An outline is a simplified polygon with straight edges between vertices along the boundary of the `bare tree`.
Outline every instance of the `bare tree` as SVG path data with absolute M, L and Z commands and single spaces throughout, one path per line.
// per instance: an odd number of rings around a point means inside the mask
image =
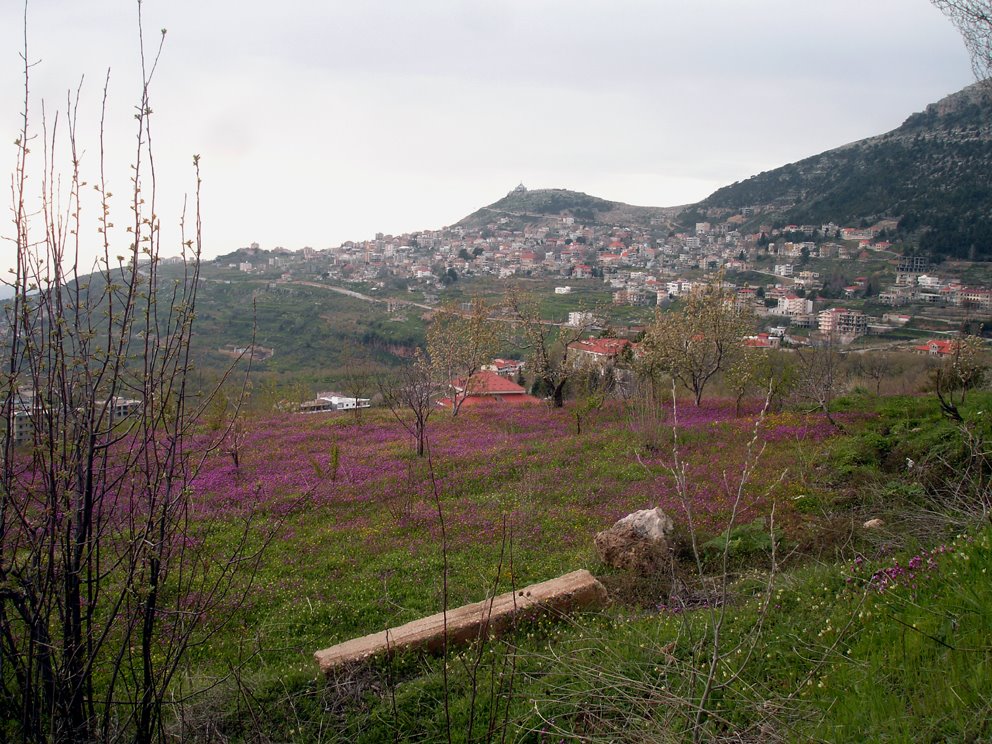
M 190 512 L 191 484 L 200 460 L 189 444 L 197 412 L 188 408 L 187 380 L 201 248 L 199 157 L 194 157 L 196 188 L 191 226 L 183 216 L 176 246 L 182 261 L 174 276 L 164 277 L 159 257 L 164 238 L 158 215 L 155 171 L 150 149 L 151 124 L 150 87 L 162 45 L 146 58 L 138 3 L 141 85 L 136 114 L 136 135 L 125 243 L 120 249 L 111 215 L 111 193 L 104 167 L 102 118 L 95 181 L 95 216 L 90 219 L 84 195 L 83 150 L 76 133 L 80 91 L 70 95 L 66 112 L 49 118 L 44 111 L 36 131 L 30 97 L 26 8 L 23 62 L 25 93 L 12 190 L 13 297 L 4 305 L 3 366 L 0 388 L 0 735 L 24 740 L 72 742 L 129 738 L 142 743 L 162 738 L 163 718 L 173 679 L 188 650 L 224 623 L 220 603 L 233 601 L 235 570 L 247 559 L 248 526 L 226 561 L 207 551 L 215 546 L 193 539 L 197 529 Z M 91 234 L 99 234 L 99 257 L 91 275 L 80 270 Z M 213 630 L 205 630 L 203 620 L 212 614 Z M 105 112 L 109 77 L 102 94 Z M 60 177 L 60 161 L 69 171 Z
M 534 298 L 513 290 L 507 294 L 507 306 L 523 335 L 523 345 L 528 351 L 528 368 L 539 384 L 548 394 L 555 408 L 563 408 L 565 387 L 576 368 L 568 360 L 568 346 L 588 332 L 592 313 L 586 313 L 584 322 L 571 326 L 558 326 L 541 318 L 539 305 Z
M 427 447 L 427 427 L 430 416 L 437 407 L 436 399 L 439 388 L 434 376 L 431 364 L 427 357 L 418 349 L 413 362 L 403 367 L 395 379 L 389 382 L 380 381 L 380 391 L 387 406 L 393 415 L 415 440 L 417 455 L 421 457 L 425 456 Z
M 724 383 L 734 393 L 736 401 L 736 415 L 741 416 L 743 399 L 749 395 L 765 395 L 769 410 L 778 404 L 794 383 L 794 371 L 791 363 L 786 356 L 768 349 L 745 347 L 742 353 L 724 375 Z
M 891 356 L 883 352 L 866 351 L 857 355 L 856 371 L 859 376 L 874 381 L 875 395 L 880 397 L 882 381 L 898 373 L 898 367 Z
M 835 397 L 843 390 L 846 384 L 846 374 L 843 357 L 840 352 L 837 340 L 830 336 L 824 343 L 810 348 L 796 350 L 797 368 L 796 393 L 802 398 L 812 403 L 815 408 L 821 410 L 832 424 L 839 426 L 830 413 L 830 406 Z
M 361 399 L 370 398 L 375 386 L 375 376 L 372 362 L 363 347 L 353 347 L 346 352 L 343 360 L 344 374 L 342 380 L 343 388 L 342 392 L 347 396 L 355 399 L 356 404 L 353 410 L 353 414 L 356 422 L 361 421 L 362 409 L 358 403 Z
M 598 365 L 586 363 L 577 368 L 573 367 L 572 379 L 578 383 L 573 387 L 573 392 L 576 402 L 571 410 L 576 426 L 575 431 L 576 435 L 581 435 L 583 423 L 592 412 L 599 410 L 603 405 L 615 379 L 612 367 L 608 369 L 601 369 Z
M 961 334 L 954 340 L 951 352 L 931 373 L 931 381 L 941 409 L 944 414 L 959 423 L 964 422 L 959 407 L 965 401 L 967 392 L 980 386 L 985 379 L 989 368 L 984 342 L 976 336 Z
M 933 4 L 949 18 L 962 35 L 967 49 L 971 57 L 974 73 L 979 80 L 988 81 L 992 76 L 992 2 L 988 0 L 932 0 Z
M 498 325 L 491 317 L 492 309 L 484 300 L 475 297 L 467 311 L 450 304 L 436 311 L 427 333 L 427 346 L 430 359 L 440 381 L 451 385 L 451 412 L 456 416 L 465 399 L 471 395 L 475 375 L 491 360 L 498 351 L 501 341 Z
M 645 335 L 641 368 L 649 374 L 664 371 L 693 394 L 696 406 L 700 404 L 706 386 L 717 373 L 732 366 L 743 353 L 743 338 L 753 324 L 750 315 L 737 307 L 734 296 L 718 283 L 690 295 L 681 309 L 674 312 L 659 313 Z

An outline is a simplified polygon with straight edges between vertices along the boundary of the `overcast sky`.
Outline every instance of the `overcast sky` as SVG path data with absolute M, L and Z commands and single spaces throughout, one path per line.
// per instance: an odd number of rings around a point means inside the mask
M 167 28 L 164 52 L 152 89 L 153 124 L 164 224 L 179 213 L 182 194 L 192 186 L 191 156 L 202 155 L 206 252 L 213 256 L 257 240 L 264 247 L 327 247 L 349 240 L 447 225 L 499 198 L 521 181 L 530 188 L 561 187 L 638 205 L 669 206 L 697 201 L 722 185 L 898 126 L 908 115 L 973 81 L 967 56 L 955 29 L 925 0 L 327 0 L 144 0 L 143 18 L 150 45 Z M 138 98 L 136 0 L 31 0 L 27 15 L 33 110 L 65 108 L 66 93 L 85 76 L 80 114 L 86 149 L 83 167 L 96 167 L 97 142 L 92 136 L 107 68 L 112 72 L 107 130 L 111 189 L 123 195 L 128 182 L 127 157 L 134 142 L 132 107 Z M 22 0 L 0 0 L 1 164 L 8 173 L 13 166 L 22 92 Z

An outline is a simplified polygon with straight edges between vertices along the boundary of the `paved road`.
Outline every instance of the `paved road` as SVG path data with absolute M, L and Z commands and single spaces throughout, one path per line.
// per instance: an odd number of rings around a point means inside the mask
M 375 297 L 344 288 L 316 282 L 300 281 L 291 281 L 282 283 L 300 286 L 305 286 L 327 290 L 365 301 L 384 304 L 392 302 L 398 305 L 415 307 L 430 311 L 436 311 L 437 307 L 411 301 L 388 298 Z M 548 320 L 540 320 L 541 325 L 564 327 L 570 327 L 565 323 L 561 323 Z M 519 322 L 512 318 L 497 317 L 491 319 L 499 322 L 512 323 Z
M 789 281 L 795 283 L 795 278 L 791 277 L 783 276 L 767 271 L 752 268 L 747 270 L 747 271 L 760 274 L 769 276 L 779 280 L 784 280 Z
M 290 281 L 285 284 L 305 286 L 323 289 L 348 296 L 368 302 L 385 304 L 391 302 L 400 305 L 411 306 L 427 310 L 432 310 L 437 309 L 429 305 L 410 301 L 387 298 L 375 297 L 341 287 L 316 282 L 300 281 Z

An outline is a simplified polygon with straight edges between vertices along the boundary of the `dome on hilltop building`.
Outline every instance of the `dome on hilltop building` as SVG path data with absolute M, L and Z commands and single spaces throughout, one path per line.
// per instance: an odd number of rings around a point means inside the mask
M 515 194 L 519 194 L 526 193 L 527 189 L 521 181 L 511 192 L 509 192 L 508 196 Z

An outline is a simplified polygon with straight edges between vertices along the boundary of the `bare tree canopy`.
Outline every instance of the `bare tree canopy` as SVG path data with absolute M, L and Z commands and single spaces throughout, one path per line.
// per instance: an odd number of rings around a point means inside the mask
M 950 19 L 962 35 L 971 58 L 974 73 L 979 80 L 988 81 L 992 76 L 992 0 L 932 0 L 933 4 Z
M 24 98 L 11 191 L 13 270 L 4 282 L 13 294 L 2 306 L 0 393 L 0 741 L 71 742 L 126 740 L 147 742 L 163 740 L 165 720 L 182 707 L 184 692 L 173 684 L 190 650 L 222 626 L 239 592 L 232 579 L 253 557 L 249 525 L 221 550 L 197 528 L 192 507 L 193 482 L 208 447 L 191 443 L 199 414 L 187 386 L 201 251 L 199 157 L 194 157 L 195 188 L 190 220 L 181 217 L 176 267 L 166 274 L 159 258 L 164 241 L 158 216 L 155 165 L 151 154 L 150 83 L 160 49 L 147 57 L 141 45 L 139 99 L 135 111 L 136 153 L 129 172 L 131 186 L 121 231 L 114 228 L 100 123 L 94 182 L 85 187 L 82 135 L 77 135 L 78 91 L 57 116 L 29 112 L 31 59 L 26 44 L 23 53 Z M 99 235 L 100 255 L 92 274 L 79 267 L 89 235 Z
M 413 361 L 400 369 L 393 380 L 379 380 L 380 391 L 384 402 L 398 422 L 404 427 L 415 441 L 417 456 L 424 457 L 427 452 L 427 426 L 431 415 L 437 406 L 436 401 L 439 390 L 430 359 L 418 348 Z
M 523 337 L 522 346 L 528 351 L 528 367 L 539 386 L 550 399 L 554 407 L 559 408 L 564 405 L 565 387 L 574 369 L 568 358 L 568 347 L 589 331 L 593 318 L 593 313 L 583 313 L 580 322 L 572 326 L 565 325 L 557 326 L 541 318 L 540 304 L 534 297 L 511 289 L 507 294 L 506 305 Z
M 497 354 L 501 341 L 498 324 L 490 317 L 494 309 L 480 298 L 475 298 L 464 309 L 450 303 L 436 312 L 427 333 L 427 347 L 429 358 L 441 384 L 451 386 L 451 412 L 456 415 L 465 399 L 473 393 L 472 387 L 474 376 Z
M 690 293 L 682 308 L 675 312 L 659 313 L 645 334 L 641 369 L 646 374 L 666 373 L 692 393 L 696 405 L 700 405 L 705 387 L 718 372 L 731 368 L 743 353 L 743 339 L 754 323 L 750 313 L 737 306 L 734 294 L 718 283 Z

